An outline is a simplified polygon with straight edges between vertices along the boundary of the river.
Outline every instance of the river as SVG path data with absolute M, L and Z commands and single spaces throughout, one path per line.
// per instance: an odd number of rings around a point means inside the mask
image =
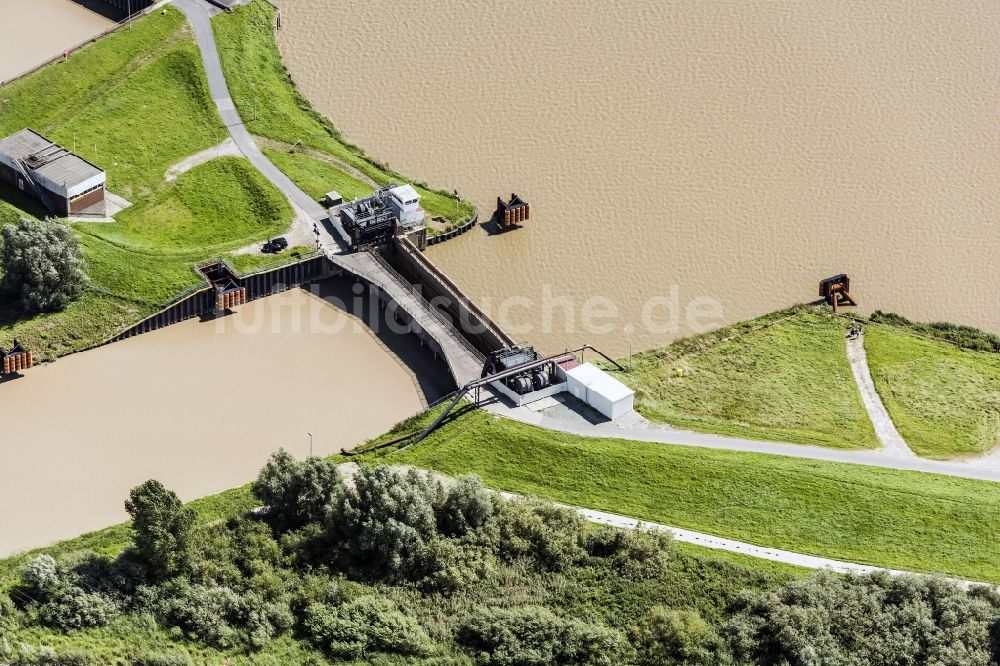
M 69 0 L 0 0 L 0 41 L 3 57 L 0 61 L 0 82 L 5 81 L 94 36 L 115 24 L 112 21 Z
M 428 250 L 431 258 L 517 335 L 551 350 L 588 341 L 617 353 L 660 345 L 676 337 L 816 298 L 819 279 L 845 271 L 864 310 L 892 310 L 918 320 L 949 320 L 1000 332 L 1000 233 L 1000 3 L 980 1 L 945 3 L 877 2 L 608 1 L 516 0 L 495 4 L 459 0 L 425 3 L 295 0 L 284 2 L 280 50 L 301 91 L 352 141 L 404 173 L 459 192 L 489 216 L 498 195 L 521 194 L 531 203 L 531 219 L 523 229 L 495 237 L 478 230 Z M 362 26 L 377 26 L 377 40 Z
M 414 337 L 380 330 L 381 339 L 357 319 L 298 289 L 243 305 L 234 315 L 205 323 L 195 319 L 34 368 L 0 386 L 4 427 L 0 447 L 0 506 L 4 507 L 0 533 L 0 556 L 114 524 L 127 518 L 122 505 L 131 487 L 154 477 L 188 501 L 253 480 L 270 453 L 282 446 L 300 458 L 309 454 L 311 432 L 314 454 L 326 455 L 374 437 L 422 408 L 424 395 L 432 401 L 452 387 L 444 365 L 435 361 Z M 351 304 L 351 293 L 336 279 L 325 284 L 321 293 Z

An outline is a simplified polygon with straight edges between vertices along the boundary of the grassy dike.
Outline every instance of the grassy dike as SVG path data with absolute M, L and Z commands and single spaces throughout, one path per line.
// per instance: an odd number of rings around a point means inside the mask
M 942 459 L 982 455 L 1000 444 L 1000 352 L 964 348 L 951 341 L 927 335 L 915 336 L 909 326 L 883 324 L 869 326 L 864 341 L 874 383 L 881 398 L 900 433 L 914 452 L 925 457 Z
M 842 448 L 874 448 L 879 445 L 850 371 L 844 339 L 847 322 L 818 308 L 804 307 L 770 314 L 633 356 L 634 370 L 623 379 L 636 390 L 636 409 L 649 419 L 692 430 L 743 437 Z
M 264 0 L 254 0 L 247 5 L 236 8 L 232 13 L 217 16 L 212 21 L 224 72 L 234 101 L 249 130 L 254 134 L 290 145 L 303 145 L 353 167 L 378 184 L 383 185 L 391 181 L 412 183 L 421 195 L 421 205 L 429 215 L 444 217 L 452 226 L 470 218 L 475 209 L 466 201 L 458 202 L 446 192 L 429 188 L 426 184 L 412 181 L 367 157 L 360 149 L 345 142 L 332 124 L 312 108 L 296 88 L 283 63 L 273 36 L 275 8 Z M 287 153 L 279 165 L 298 185 L 311 194 L 318 194 L 312 175 L 318 168 L 315 159 L 298 153 Z M 345 172 L 342 178 L 358 181 Z
M 479 473 L 490 487 L 547 498 L 562 503 L 604 510 L 767 546 L 872 565 L 1000 582 L 1000 564 L 993 545 L 1000 539 L 1000 484 L 921 473 L 767 455 L 597 438 L 585 438 L 553 432 L 471 411 L 443 426 L 418 445 L 404 452 L 383 456 L 386 462 L 411 464 L 451 474 Z

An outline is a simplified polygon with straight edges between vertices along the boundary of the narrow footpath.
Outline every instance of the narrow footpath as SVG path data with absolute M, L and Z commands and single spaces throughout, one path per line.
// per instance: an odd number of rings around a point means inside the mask
M 224 76 L 211 23 L 212 12 L 205 0 L 173 0 L 173 4 L 185 14 L 192 26 L 201 54 L 211 96 L 230 135 L 241 153 L 272 183 L 289 199 L 293 206 L 305 212 L 321 231 L 321 240 L 331 247 L 342 248 L 347 247 L 347 236 L 338 220 L 330 220 L 325 209 L 297 186 L 260 151 L 243 122 L 232 99 Z
M 855 381 L 857 385 L 867 412 L 885 453 L 896 456 L 915 457 L 915 455 L 900 435 L 875 388 L 868 363 L 862 335 L 846 340 L 847 355 Z

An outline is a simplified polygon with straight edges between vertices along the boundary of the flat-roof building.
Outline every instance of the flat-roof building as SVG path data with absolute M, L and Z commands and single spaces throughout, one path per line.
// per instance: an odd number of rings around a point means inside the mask
M 568 389 L 573 396 L 583 401 L 613 421 L 633 410 L 634 391 L 604 371 L 590 363 L 584 363 L 566 370 Z
M 52 215 L 64 217 L 71 216 L 89 216 L 102 217 L 106 216 L 105 193 L 106 174 L 103 170 L 30 129 L 24 129 L 0 141 L 0 177 L 16 189 L 40 199 Z
M 411 227 L 421 224 L 424 219 L 424 212 L 420 205 L 420 196 L 410 184 L 405 184 L 388 189 L 390 203 L 402 227 Z

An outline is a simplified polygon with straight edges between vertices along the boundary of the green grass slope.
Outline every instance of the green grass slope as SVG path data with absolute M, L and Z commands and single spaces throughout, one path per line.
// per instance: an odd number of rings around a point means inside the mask
M 911 449 L 919 455 L 939 459 L 982 454 L 1000 443 L 1000 353 L 966 350 L 946 342 L 914 336 L 906 331 L 887 326 L 869 326 L 864 340 L 871 373 L 877 390 L 898 430 Z
M 470 218 L 475 209 L 466 202 L 457 202 L 452 196 L 412 181 L 365 157 L 361 150 L 342 141 L 334 126 L 314 110 L 296 89 L 282 62 L 273 34 L 275 8 L 263 0 L 256 0 L 231 12 L 213 18 L 213 25 L 225 74 L 234 102 L 252 133 L 289 144 L 299 143 L 331 156 L 357 169 L 379 184 L 411 182 L 421 195 L 421 205 L 429 215 L 442 217 L 454 223 Z
M 175 185 L 120 213 L 115 224 L 95 223 L 77 224 L 79 229 L 125 247 L 141 250 L 156 250 L 164 254 L 198 253 L 203 254 L 244 245 L 280 232 L 287 228 L 292 218 L 292 210 L 286 198 L 244 158 L 219 158 L 198 166 L 180 176 Z
M 385 462 L 414 464 L 452 474 L 475 471 L 492 487 L 542 497 L 569 504 L 604 510 L 763 545 L 872 565 L 926 572 L 935 572 L 1000 583 L 1000 565 L 994 545 L 1000 537 L 1000 484 L 920 473 L 766 455 L 566 435 L 500 419 L 475 410 L 444 426 L 412 449 L 386 457 Z
M 844 335 L 847 325 L 844 320 L 811 308 L 794 311 L 782 311 L 695 338 L 679 341 L 665 348 L 634 355 L 635 369 L 625 379 L 636 391 L 636 408 L 650 419 L 693 430 L 754 438 L 842 448 L 872 448 L 878 446 L 874 430 L 866 413 L 847 361 Z
M 78 51 L 65 61 L 55 63 L 0 90 L 0 136 L 29 126 L 107 170 L 110 189 L 128 198 L 140 196 L 158 187 L 169 164 L 221 141 L 227 135 L 209 94 L 198 50 L 183 14 L 169 7 L 165 14 L 155 13 L 135 22 L 133 28 L 116 33 Z
M 297 185 L 314 199 L 319 200 L 328 192 L 332 190 L 337 191 L 347 200 L 368 196 L 373 192 L 373 188 L 341 170 L 326 162 L 303 154 L 265 148 L 264 154 Z

